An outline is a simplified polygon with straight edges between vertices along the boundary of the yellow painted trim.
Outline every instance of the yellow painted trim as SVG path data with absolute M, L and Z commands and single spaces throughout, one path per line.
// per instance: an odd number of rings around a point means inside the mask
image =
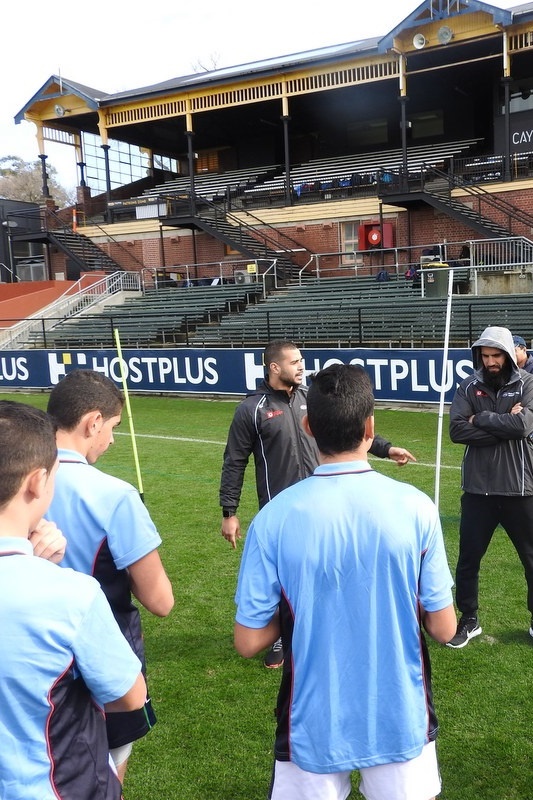
M 235 217 L 251 225 L 258 225 L 257 218 L 261 220 L 264 224 L 273 225 L 302 223 L 300 222 L 330 223 L 334 220 L 340 220 L 371 217 L 379 217 L 380 205 L 378 198 L 363 198 L 361 199 L 346 199 L 291 207 L 260 209 L 253 209 L 255 219 L 249 218 L 246 212 L 233 212 Z M 394 206 L 389 206 L 384 204 L 381 211 L 385 215 L 396 215 L 407 212 L 405 209 Z
M 533 26 L 531 21 L 520 26 L 517 26 L 508 32 L 509 49 L 510 54 L 533 48 Z
M 240 106 L 264 101 L 281 100 L 292 97 L 399 77 L 399 65 L 396 54 L 355 59 L 334 67 L 301 70 L 268 78 L 240 81 L 221 86 L 215 90 L 211 87 L 191 92 L 173 94 L 158 99 L 127 103 L 103 110 L 106 128 L 142 123 L 158 119 L 167 119 L 182 116 L 188 119 L 190 114 Z
M 420 20 L 411 27 L 403 30 L 399 36 L 395 37 L 394 43 L 398 50 L 406 53 L 422 52 L 413 46 L 413 36 L 417 33 L 422 33 L 426 40 L 423 50 L 435 49 L 452 48 L 454 43 L 463 42 L 479 38 L 484 38 L 489 36 L 502 35 L 495 26 L 491 14 L 479 11 L 470 14 L 457 16 L 436 20 Z M 444 45 L 439 42 L 437 35 L 440 28 L 445 25 L 453 31 L 453 37 L 449 45 Z

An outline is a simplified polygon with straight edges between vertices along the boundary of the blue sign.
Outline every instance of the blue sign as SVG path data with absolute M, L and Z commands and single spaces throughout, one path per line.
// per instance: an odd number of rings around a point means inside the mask
M 242 395 L 254 389 L 264 374 L 261 349 L 179 349 L 122 350 L 123 366 L 130 392 L 180 393 L 226 395 Z M 443 372 L 443 351 L 438 349 L 302 349 L 307 376 L 332 363 L 355 363 L 366 369 L 372 379 L 376 400 L 406 403 L 439 403 Z M 0 389 L 50 389 L 68 372 L 76 368 L 91 369 L 102 372 L 121 386 L 121 364 L 115 349 L 62 351 L 52 350 L 8 351 L 0 352 Z M 448 353 L 444 382 L 445 388 L 445 402 L 451 402 L 457 385 L 472 372 L 471 350 L 467 349 L 451 349 Z

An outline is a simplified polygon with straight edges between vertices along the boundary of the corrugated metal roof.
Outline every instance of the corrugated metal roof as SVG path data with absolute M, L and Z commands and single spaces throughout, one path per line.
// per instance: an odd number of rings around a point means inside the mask
M 369 51 L 376 50 L 378 39 L 374 38 L 319 48 L 310 51 L 306 51 L 218 69 L 175 78 L 152 85 L 110 95 L 106 99 L 105 105 L 112 100 L 113 102 L 154 94 L 165 93 L 169 91 L 193 87 L 199 87 L 222 81 L 226 82 L 230 79 L 245 78 L 251 75 L 278 73 L 284 69 L 295 69 L 304 66 Z
M 104 107 L 124 101 L 165 94 L 182 89 L 207 87 L 211 85 L 254 76 L 269 75 L 293 70 L 364 53 L 382 52 L 392 36 L 403 27 L 426 6 L 429 0 L 425 0 L 401 23 L 395 29 L 384 36 L 365 39 L 270 58 L 248 63 L 177 77 L 155 84 L 116 93 L 107 93 L 70 80 L 52 76 L 20 111 L 15 118 L 15 122 L 20 122 L 32 104 L 44 98 L 44 91 L 52 82 L 61 80 L 65 88 L 84 98 L 89 106 L 93 108 Z M 468 9 L 483 7 L 483 10 L 492 10 L 500 19 L 519 21 L 521 17 L 533 16 L 533 2 L 524 3 L 505 10 L 475 0 L 471 0 L 463 13 L 468 13 Z

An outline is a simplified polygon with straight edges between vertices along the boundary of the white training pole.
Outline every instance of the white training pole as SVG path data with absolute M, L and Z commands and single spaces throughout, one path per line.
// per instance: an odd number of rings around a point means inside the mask
M 443 352 L 443 356 L 438 420 L 436 462 L 435 487 L 434 503 L 439 509 L 440 491 L 441 456 L 442 444 L 442 433 L 444 410 L 445 388 L 447 369 L 447 365 L 449 346 L 449 337 L 451 318 L 452 295 L 453 285 L 453 269 L 449 269 L 445 332 Z
M 134 460 L 140 497 L 144 502 L 144 496 L 143 485 L 139 461 L 132 413 L 130 403 L 126 377 L 124 369 L 122 354 L 119 331 L 115 327 L 114 332 L 117 352 L 119 359 L 121 377 L 130 431 L 131 435 Z

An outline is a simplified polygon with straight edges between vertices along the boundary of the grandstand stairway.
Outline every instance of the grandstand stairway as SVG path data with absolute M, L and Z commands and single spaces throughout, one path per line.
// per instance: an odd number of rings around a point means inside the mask
M 200 196 L 194 196 L 187 214 L 176 213 L 183 203 L 176 206 L 176 212 L 164 217 L 164 224 L 169 226 L 198 228 L 224 243 L 247 258 L 260 260 L 269 259 L 277 262 L 276 270 L 278 279 L 284 282 L 299 276 L 300 267 L 295 263 L 293 250 L 305 251 L 309 256 L 309 251 L 299 243 L 258 219 L 261 224 L 256 227 L 248 224 L 219 205 Z
M 395 174 L 392 182 L 388 180 L 379 182 L 378 196 L 382 199 L 386 199 L 387 204 L 403 207 L 425 203 L 466 225 L 488 239 L 513 237 L 512 222 L 522 222 L 533 229 L 533 217 L 522 209 L 488 192 L 479 185 L 469 185 L 463 178 L 443 172 L 433 166 L 423 169 L 421 175 L 414 184 L 403 179 L 400 173 Z M 469 199 L 475 198 L 475 203 L 471 206 L 452 196 L 452 189 L 460 189 L 466 192 Z M 507 227 L 495 221 L 492 215 L 505 218 L 509 221 Z
M 48 232 L 48 241 L 57 247 L 82 270 L 102 270 L 106 272 L 112 272 L 121 271 L 122 267 L 113 259 L 87 237 L 68 228 Z
M 39 228 L 24 231 L 20 233 L 16 232 L 11 235 L 12 241 L 35 242 L 43 244 L 53 245 L 66 255 L 68 260 L 80 270 L 87 271 L 101 270 L 107 273 L 114 273 L 123 269 L 118 263 L 88 237 L 81 234 L 65 223 L 64 219 L 58 214 L 48 209 L 44 215 L 42 209 L 38 209 Z M 31 217 L 27 212 L 20 212 L 26 216 Z

